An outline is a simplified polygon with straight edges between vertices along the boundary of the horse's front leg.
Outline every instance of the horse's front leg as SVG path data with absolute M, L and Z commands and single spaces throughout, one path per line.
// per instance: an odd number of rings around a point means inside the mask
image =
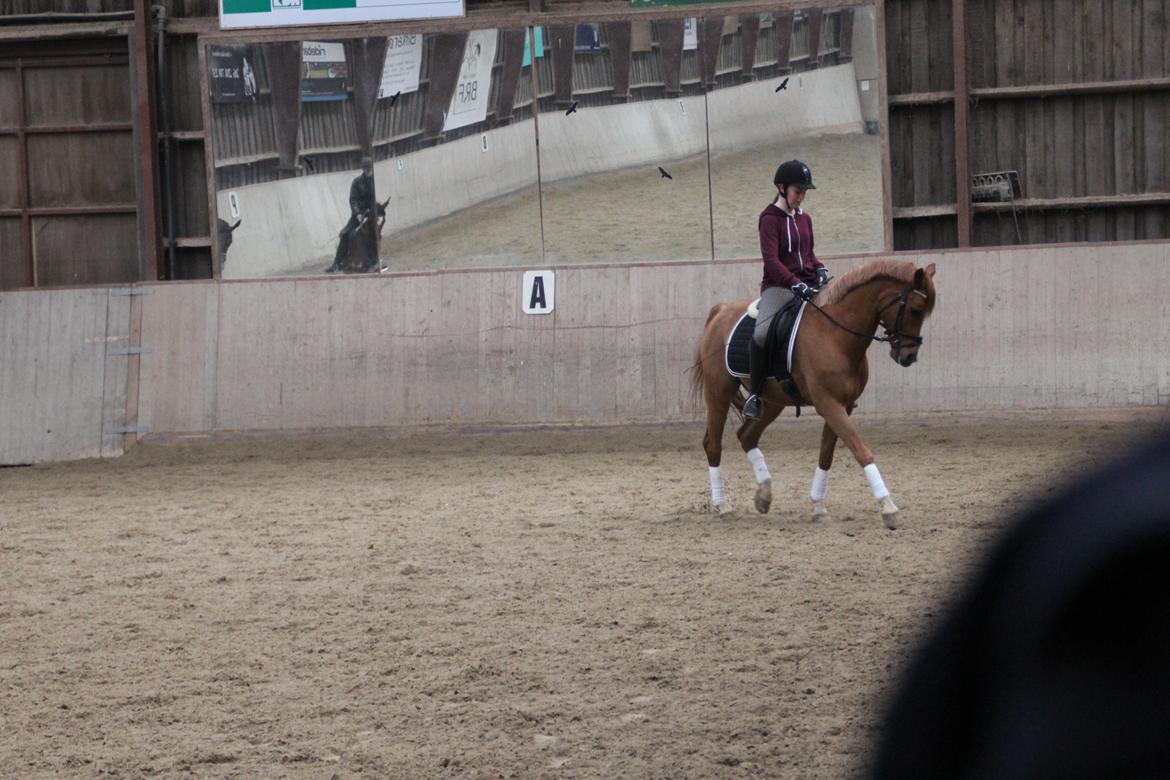
M 810 490 L 810 498 L 812 505 L 812 520 L 827 520 L 831 518 L 825 503 L 829 473 L 831 467 L 838 436 L 826 421 L 823 426 L 821 444 L 818 465 L 814 473 Z
M 864 443 L 849 417 L 847 406 L 836 401 L 830 401 L 816 407 L 827 425 L 846 444 L 863 470 L 879 508 L 887 528 L 896 529 L 898 520 L 898 508 L 894 503 L 877 467 L 872 453 Z M 822 437 L 822 458 L 823 459 L 825 437 Z M 814 475 L 814 492 L 816 489 L 816 479 Z M 830 466 L 832 449 L 830 449 Z M 825 478 L 827 482 L 827 472 Z
M 826 421 L 823 426 L 818 465 L 814 473 L 810 490 L 810 498 L 812 505 L 812 520 L 827 520 L 831 518 L 825 503 L 829 474 L 832 464 L 838 436 L 831 426 Z M 851 414 L 855 406 L 851 403 L 847 408 L 847 414 Z
M 762 416 L 758 419 L 746 419 L 737 432 L 737 436 L 752 467 L 757 483 L 757 489 L 754 502 L 756 510 L 763 515 L 769 512 L 772 501 L 772 478 L 763 454 L 758 446 L 763 430 L 779 416 L 784 406 L 773 397 L 765 393 Z

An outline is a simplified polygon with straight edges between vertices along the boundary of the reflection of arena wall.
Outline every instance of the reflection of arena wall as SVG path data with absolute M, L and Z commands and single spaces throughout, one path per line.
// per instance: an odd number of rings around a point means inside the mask
M 702 412 L 688 400 L 687 373 L 708 310 L 713 303 L 750 293 L 759 281 L 756 262 L 667 264 L 559 268 L 555 313 L 541 317 L 521 314 L 521 269 L 334 278 L 141 285 L 132 300 L 115 287 L 0 293 L 0 333 L 6 334 L 4 361 L 0 362 L 0 464 L 120 454 L 121 435 L 102 433 L 128 424 L 161 433 L 461 423 L 506 424 L 610 424 L 696 420 Z M 867 414 L 954 410 L 996 412 L 1049 408 L 1098 408 L 1170 404 L 1170 317 L 1161 292 L 1170 287 L 1170 242 L 1110 245 L 1111 264 L 1100 262 L 1101 244 L 906 255 L 919 263 L 938 261 L 939 304 L 927 327 L 921 361 L 911 369 L 897 368 L 879 345 L 870 350 L 872 378 L 860 409 Z M 860 259 L 829 259 L 839 274 Z M 142 356 L 119 353 L 140 344 Z
M 479 134 L 375 164 L 376 189 L 380 201 L 392 195 L 382 236 L 450 214 L 536 183 L 535 148 L 531 123 L 521 123 L 487 131 L 488 151 L 484 152 Z M 299 271 L 324 258 L 333 258 L 338 232 L 349 217 L 348 194 L 356 170 L 298 178 L 237 188 L 243 222 L 235 232 L 223 270 L 224 278 L 254 277 Z M 217 192 L 219 214 L 228 219 L 228 191 Z M 494 166 L 490 176 L 484 166 L 487 158 Z M 403 170 L 397 169 L 397 161 L 402 160 Z
M 640 165 L 653 165 L 702 154 L 706 149 L 707 122 L 714 152 L 739 150 L 812 131 L 860 130 L 861 116 L 852 63 L 793 75 L 786 91 L 775 93 L 780 78 L 722 89 L 707 96 L 710 116 L 704 117 L 704 97 L 697 96 L 584 109 L 568 117 L 559 112 L 540 115 L 542 180 L 549 182 Z M 488 152 L 482 150 L 480 134 L 377 163 L 376 180 L 380 199 L 393 194 L 384 236 L 436 219 L 536 183 L 536 166 L 532 124 L 521 123 L 487 131 Z M 243 278 L 299 271 L 333 254 L 337 232 L 348 217 L 348 188 L 356 172 L 344 171 L 235 188 L 244 224 L 235 232 L 224 268 L 224 278 Z M 228 219 L 228 190 L 217 195 L 219 214 Z

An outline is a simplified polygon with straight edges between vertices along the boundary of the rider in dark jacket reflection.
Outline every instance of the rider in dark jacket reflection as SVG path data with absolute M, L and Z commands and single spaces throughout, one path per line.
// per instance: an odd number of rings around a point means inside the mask
M 375 213 L 376 209 L 380 216 L 384 211 L 376 199 L 373 160 L 367 156 L 361 160 L 361 174 L 352 181 L 349 194 L 350 218 L 339 234 L 339 244 L 332 264 L 324 272 L 331 273 L 339 271 L 348 255 L 350 243 L 362 219 Z

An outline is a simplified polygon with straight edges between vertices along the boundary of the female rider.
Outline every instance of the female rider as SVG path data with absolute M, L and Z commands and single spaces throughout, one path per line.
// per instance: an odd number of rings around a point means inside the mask
M 758 225 L 764 268 L 758 317 L 749 346 L 750 393 L 742 412 L 746 418 L 759 418 L 762 412 L 762 398 L 769 371 L 769 356 L 766 343 L 771 321 L 786 303 L 796 296 L 806 300 L 812 297 L 815 288 L 823 285 L 829 280 L 829 272 L 816 258 L 813 249 L 813 232 L 811 218 L 801 207 L 806 191 L 815 188 L 809 167 L 797 159 L 781 163 L 773 177 L 778 196 L 760 215 Z

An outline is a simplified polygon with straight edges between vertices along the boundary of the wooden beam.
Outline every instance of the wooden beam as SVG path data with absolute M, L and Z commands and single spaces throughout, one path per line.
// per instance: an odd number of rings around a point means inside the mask
M 709 13 L 730 16 L 749 14 L 788 12 L 808 8 L 808 0 L 749 0 L 745 2 L 711 3 L 677 6 L 654 6 L 634 9 L 628 4 L 593 0 L 580 3 L 565 2 L 555 4 L 552 10 L 537 12 L 518 6 L 469 7 L 465 16 L 441 19 L 422 19 L 391 22 L 365 22 L 360 25 L 311 25 L 292 27 L 231 30 L 220 30 L 217 17 L 180 17 L 168 20 L 168 32 L 177 35 L 202 35 L 211 43 L 250 42 L 313 39 L 330 39 L 426 32 L 452 32 L 494 28 L 621 21 L 674 19 L 682 15 L 700 16 Z M 878 0 L 818 0 L 818 9 L 825 10 L 872 4 Z
M 1015 210 L 1024 211 L 1067 210 L 1089 208 L 1119 208 L 1166 205 L 1170 203 L 1170 192 L 1154 192 L 1152 193 L 1084 196 L 1056 198 L 1031 198 L 1012 201 L 971 203 L 971 209 L 976 213 L 991 213 Z M 958 211 L 957 204 L 936 204 L 924 206 L 895 208 L 892 215 L 896 219 L 916 219 L 955 215 Z
M 1063 96 L 1092 95 L 1116 93 L 1157 91 L 1170 89 L 1170 78 L 1150 78 L 1144 79 L 999 87 L 968 88 L 968 98 L 980 100 L 1023 99 Z M 907 93 L 889 96 L 890 106 L 912 106 L 949 103 L 955 101 L 955 93 L 951 91 L 937 91 L 933 92 Z
M 1089 95 L 1131 92 L 1144 92 L 1170 89 L 1170 78 L 1147 78 L 1141 79 L 1019 86 L 984 88 L 975 88 L 970 90 L 970 96 L 981 100 L 988 99 L 1019 99 L 1077 95 Z
M 1149 206 L 1170 204 L 1170 192 L 1154 192 L 1152 193 L 1085 196 L 1055 198 L 1033 198 L 999 202 L 984 202 L 971 204 L 975 212 L 992 212 L 1016 210 L 1056 210 L 1090 208 L 1115 208 Z
M 888 102 L 891 107 L 943 104 L 953 102 L 954 96 L 954 91 L 936 91 L 934 92 L 906 93 L 889 96 Z
M 77 216 L 123 214 L 135 214 L 139 207 L 135 204 L 104 204 L 103 205 L 73 206 L 30 207 L 23 209 L 0 208 L 0 217 L 16 217 L 26 214 L 30 217 L 49 216 Z
M 95 37 L 123 37 L 129 34 L 133 26 L 130 21 L 102 22 L 58 24 L 45 24 L 29 26 L 0 27 L 0 41 L 36 40 L 41 41 L 57 39 L 69 39 Z
M 955 204 L 940 204 L 933 205 L 910 207 L 901 207 L 893 209 L 893 219 L 912 219 L 927 218 L 947 216 L 953 216 L 957 214 L 957 209 Z
M 957 211 L 957 241 L 959 249 L 970 247 L 972 221 L 969 166 L 969 123 L 968 80 L 966 56 L 966 37 L 965 12 L 966 0 L 952 0 L 952 30 L 954 73 L 954 150 Z

